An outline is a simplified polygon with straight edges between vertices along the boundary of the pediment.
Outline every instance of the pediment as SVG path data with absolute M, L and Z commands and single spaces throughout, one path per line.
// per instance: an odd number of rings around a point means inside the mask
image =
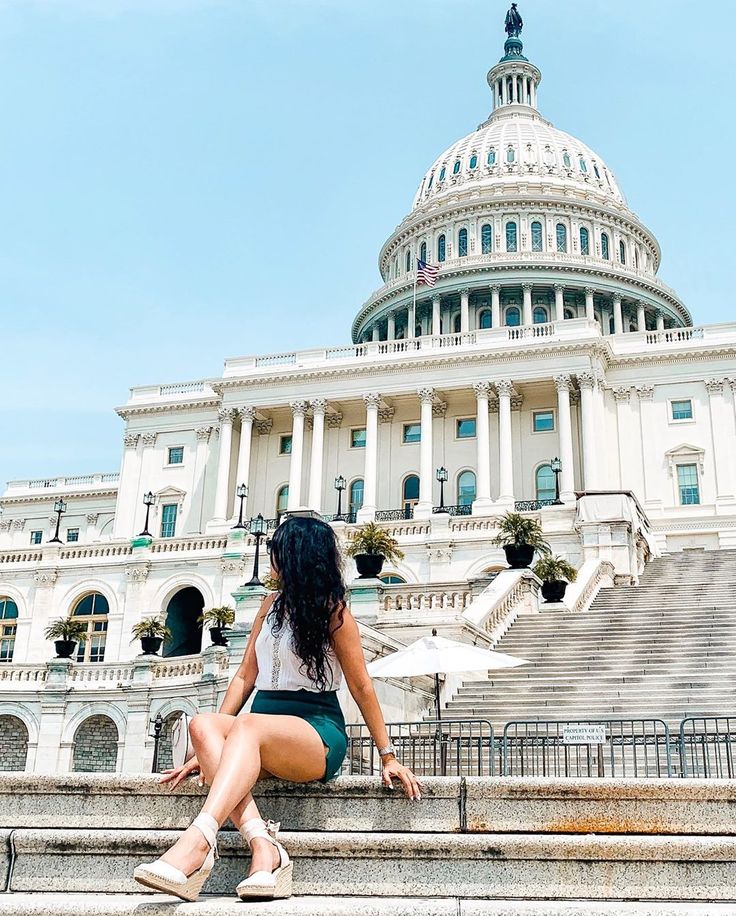
M 665 456 L 669 467 L 670 473 L 673 474 L 676 464 L 688 462 L 697 464 L 700 470 L 703 470 L 705 450 L 703 448 L 686 443 L 683 443 L 665 452 Z

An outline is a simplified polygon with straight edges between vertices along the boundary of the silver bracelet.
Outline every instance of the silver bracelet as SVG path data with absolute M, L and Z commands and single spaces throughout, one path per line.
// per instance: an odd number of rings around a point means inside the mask
M 378 753 L 380 757 L 382 757 L 387 754 L 392 754 L 396 757 L 396 750 L 390 742 L 385 748 L 378 748 Z

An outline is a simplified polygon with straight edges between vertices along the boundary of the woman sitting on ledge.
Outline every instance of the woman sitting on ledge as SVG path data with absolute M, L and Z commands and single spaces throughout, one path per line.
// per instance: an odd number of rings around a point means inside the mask
M 288 897 L 291 893 L 292 864 L 284 847 L 277 841 L 275 825 L 263 823 L 251 792 L 258 779 L 271 776 L 294 782 L 326 781 L 338 774 L 348 746 L 345 725 L 337 694 L 343 674 L 382 757 L 382 783 L 392 789 L 392 778 L 399 777 L 409 798 L 420 800 L 420 783 L 411 771 L 399 763 L 393 752 L 374 688 L 366 669 L 358 627 L 346 604 L 339 548 L 332 527 L 314 518 L 291 517 L 278 527 L 270 545 L 272 574 L 279 582 L 280 591 L 265 599 L 256 617 L 241 664 L 224 697 L 220 712 L 196 715 L 189 726 L 196 755 L 180 768 L 167 771 L 161 779 L 172 787 L 191 774 L 199 772 L 211 787 L 201 812 L 176 843 L 157 861 L 136 867 L 134 878 L 146 887 L 193 902 L 212 869 L 217 854 L 216 835 L 228 815 L 252 851 L 251 873 L 236 888 L 240 899 Z M 256 693 L 249 713 L 238 715 L 255 687 Z

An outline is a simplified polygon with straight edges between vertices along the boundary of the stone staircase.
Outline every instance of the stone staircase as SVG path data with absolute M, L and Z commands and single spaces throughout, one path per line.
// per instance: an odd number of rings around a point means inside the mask
M 151 777 L 73 774 L 55 777 L 7 775 L 0 780 L 0 913 L 16 916 L 115 914 L 122 916 L 212 916 L 230 913 L 347 916 L 499 916 L 596 914 L 736 914 L 736 781 L 424 778 L 422 801 L 413 803 L 368 777 L 341 777 L 329 784 L 293 785 L 263 782 L 256 791 L 264 815 L 283 822 L 282 838 L 295 859 L 294 897 L 287 901 L 242 904 L 231 893 L 248 867 L 239 834 L 224 830 L 220 837 L 221 856 L 206 889 L 210 895 L 188 905 L 164 896 L 142 894 L 130 875 L 136 864 L 163 852 L 200 809 L 204 791 L 189 784 L 170 792 Z
M 638 586 L 602 589 L 588 612 L 578 613 L 556 609 L 518 618 L 496 647 L 501 651 L 528 659 L 529 665 L 466 681 L 446 706 L 448 716 L 490 719 L 499 735 L 506 721 L 530 719 L 633 718 L 657 717 L 676 728 L 685 716 L 736 714 L 736 550 L 672 555 L 651 561 Z

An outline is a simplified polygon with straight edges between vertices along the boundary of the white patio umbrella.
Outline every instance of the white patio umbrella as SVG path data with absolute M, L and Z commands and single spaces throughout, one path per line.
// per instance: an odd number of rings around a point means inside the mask
M 437 630 L 433 629 L 432 636 L 419 639 L 405 648 L 370 663 L 367 667 L 368 673 L 373 677 L 410 677 L 427 674 L 434 674 L 437 719 L 441 719 L 440 708 L 439 673 L 453 673 L 467 671 L 486 671 L 513 668 L 526 664 L 526 660 L 506 654 L 489 650 L 437 636 Z

